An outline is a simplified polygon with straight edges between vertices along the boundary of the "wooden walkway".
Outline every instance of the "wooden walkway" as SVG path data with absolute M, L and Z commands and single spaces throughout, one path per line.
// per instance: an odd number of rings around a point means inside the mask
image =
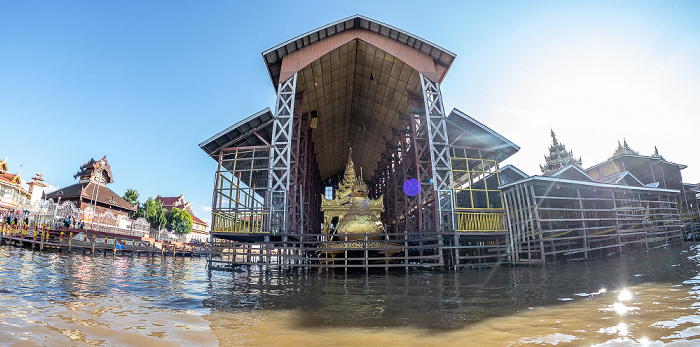
M 0 244 L 7 244 L 13 246 L 43 251 L 64 253 L 77 252 L 85 254 L 105 254 L 135 256 L 166 256 L 195 257 L 206 256 L 209 252 L 209 245 L 194 245 L 169 241 L 157 241 L 152 238 L 102 232 L 85 229 L 60 228 L 54 229 L 46 229 L 38 227 L 16 226 L 11 226 L 3 224 L 0 228 Z

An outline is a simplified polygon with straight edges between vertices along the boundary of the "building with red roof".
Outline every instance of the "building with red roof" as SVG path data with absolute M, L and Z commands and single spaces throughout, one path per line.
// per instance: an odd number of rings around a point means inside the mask
M 20 173 L 13 174 L 8 172 L 7 159 L 5 158 L 4 160 L 0 160 L 0 210 L 20 210 L 29 209 L 31 195 L 23 189 Z
M 102 225 L 128 229 L 131 222 L 129 214 L 137 211 L 137 206 L 130 204 L 119 195 L 108 188 L 107 184 L 114 182 L 110 166 L 105 156 L 99 162 L 92 159 L 81 166 L 79 172 L 73 176 L 80 181 L 73 185 L 57 190 L 46 195 L 46 199 L 52 199 L 57 202 L 69 201 L 74 203 L 77 208 L 84 211 L 81 217 L 84 222 L 94 222 Z M 107 212 L 111 212 L 113 219 L 106 219 L 97 217 L 93 220 L 91 209 L 94 205 L 97 216 L 103 215 Z M 94 223 L 88 226 L 93 227 Z
M 187 242 L 195 240 L 204 242 L 209 240 L 209 232 L 207 231 L 208 223 L 207 223 L 196 216 L 193 212 L 190 202 L 185 201 L 184 194 L 176 197 L 162 197 L 158 195 L 155 200 L 161 202 L 164 208 L 169 211 L 173 208 L 178 208 L 187 211 L 192 218 L 192 232 L 186 236 Z

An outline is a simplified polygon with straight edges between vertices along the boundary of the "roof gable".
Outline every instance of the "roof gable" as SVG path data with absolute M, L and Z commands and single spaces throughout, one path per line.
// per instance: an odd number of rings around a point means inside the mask
M 546 176 L 559 178 L 564 179 L 576 180 L 581 181 L 589 181 L 591 182 L 596 181 L 584 171 L 575 165 L 571 164 L 563 167 L 555 171 L 549 173 L 544 176 Z
M 596 182 L 604 183 L 609 184 L 629 186 L 638 187 L 644 187 L 645 185 L 638 179 L 632 174 L 628 171 L 621 171 L 598 180 Z
M 500 186 L 511 183 L 516 182 L 529 177 L 528 175 L 516 167 L 509 164 L 499 169 Z
M 353 16 L 334 22 L 310 31 L 280 44 L 263 52 L 263 56 L 274 88 L 278 88 L 282 71 L 282 62 L 284 57 L 294 52 L 324 40 L 335 37 L 339 34 L 354 30 L 360 30 L 369 32 L 398 43 L 405 47 L 413 49 L 427 55 L 433 60 L 437 74 L 437 82 L 441 82 L 457 55 L 428 41 L 397 28 L 358 14 Z

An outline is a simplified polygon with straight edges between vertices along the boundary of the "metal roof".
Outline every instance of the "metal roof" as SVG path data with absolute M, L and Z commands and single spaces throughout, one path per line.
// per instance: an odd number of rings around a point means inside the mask
M 455 108 L 449 115 L 447 119 L 448 123 L 447 130 L 450 144 L 480 149 L 493 150 L 499 152 L 499 160 L 503 161 L 518 151 L 520 147 L 488 127 Z
M 422 95 L 419 67 L 431 73 L 439 79 L 443 78 L 455 58 L 454 54 L 418 37 L 380 22 L 362 16 L 356 15 L 311 31 L 263 52 L 270 75 L 276 87 L 282 71 L 282 59 L 287 56 L 284 75 L 296 70 L 297 78 L 295 107 L 301 106 L 301 117 L 315 117 L 315 126 L 310 133 L 322 182 L 344 170 L 349 148 L 351 147 L 356 168 L 361 168 L 363 179 L 369 181 L 389 143 L 395 142 L 395 131 L 400 128 L 400 117 L 411 112 L 410 95 Z M 270 142 L 273 114 L 266 109 L 230 127 L 200 144 L 201 148 L 213 157 L 221 148 L 265 144 L 261 139 Z M 448 129 L 450 139 L 461 145 L 498 151 L 501 161 L 514 153 L 520 148 L 487 127 L 455 109 L 447 119 L 452 122 Z M 292 53 L 317 43 L 318 45 L 288 56 Z M 400 55 L 402 59 L 386 51 L 388 50 Z
M 365 29 L 396 41 L 422 52 L 432 57 L 438 71 L 439 81 L 441 82 L 456 57 L 454 53 L 419 37 L 389 25 L 364 16 L 357 14 L 356 15 L 334 22 L 310 31 L 266 50 L 262 54 L 275 90 L 278 88 L 283 57 L 290 53 L 347 30 L 355 28 Z
M 657 160 L 664 164 L 673 166 L 677 166 L 681 170 L 687 168 L 687 165 L 670 162 L 661 157 L 657 157 L 640 155 L 622 154 L 592 166 L 585 170 L 588 171 L 599 167 L 610 162 L 614 161 L 618 159 L 630 158 L 634 160 Z
M 253 146 L 265 144 L 264 142 L 253 133 L 256 133 L 269 143 L 272 136 L 272 125 L 273 115 L 268 107 L 258 112 L 227 128 L 199 144 L 200 148 L 216 160 L 218 152 L 223 148 L 238 146 Z
M 522 184 L 527 182 L 536 181 L 548 182 L 552 184 L 558 183 L 567 184 L 589 186 L 605 188 L 609 188 L 626 189 L 649 192 L 670 193 L 680 193 L 679 190 L 657 188 L 643 187 L 629 186 L 612 184 L 593 182 L 565 179 L 543 176 L 531 176 L 529 178 L 500 186 L 499 189 L 503 190 L 517 184 Z

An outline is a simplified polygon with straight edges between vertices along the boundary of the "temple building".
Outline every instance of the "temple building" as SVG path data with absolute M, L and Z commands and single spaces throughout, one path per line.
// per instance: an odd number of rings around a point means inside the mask
M 155 200 L 162 203 L 164 208 L 169 211 L 173 208 L 185 210 L 189 213 L 192 218 L 192 232 L 186 235 L 185 236 L 185 242 L 190 242 L 194 241 L 205 242 L 209 240 L 209 233 L 207 229 L 208 225 L 207 223 L 196 216 L 193 211 L 190 202 L 185 201 L 184 194 L 176 197 L 162 197 L 158 195 Z
M 509 259 L 511 263 L 539 263 L 575 258 L 604 257 L 682 240 L 694 215 L 689 214 L 685 219 L 681 219 L 681 206 L 688 205 L 684 187 L 680 171 L 687 166 L 667 161 L 655 151 L 655 155 L 644 156 L 631 149 L 626 141 L 617 148 L 609 159 L 584 170 L 580 166 L 581 161 L 573 158 L 556 139 L 552 131 L 553 144 L 546 164 L 541 167 L 544 175 L 527 177 L 512 169 L 507 174 L 509 181 L 501 181 L 508 216 L 509 244 Z M 697 213 L 697 201 L 693 210 Z
M 136 212 L 137 206 L 131 205 L 119 195 L 111 190 L 107 185 L 114 182 L 111 168 L 105 156 L 97 162 L 92 158 L 87 162 L 82 164 L 79 170 L 73 177 L 79 182 L 72 185 L 47 194 L 45 199 L 51 199 L 58 204 L 69 202 L 73 203 L 76 209 L 80 211 L 79 220 L 85 222 L 87 228 L 115 228 L 127 230 L 131 227 L 130 213 Z
M 8 172 L 7 158 L 0 160 L 0 211 L 14 211 L 19 210 L 21 211 L 30 209 L 31 195 L 22 186 L 22 181 L 20 177 L 20 173 L 13 174 Z

